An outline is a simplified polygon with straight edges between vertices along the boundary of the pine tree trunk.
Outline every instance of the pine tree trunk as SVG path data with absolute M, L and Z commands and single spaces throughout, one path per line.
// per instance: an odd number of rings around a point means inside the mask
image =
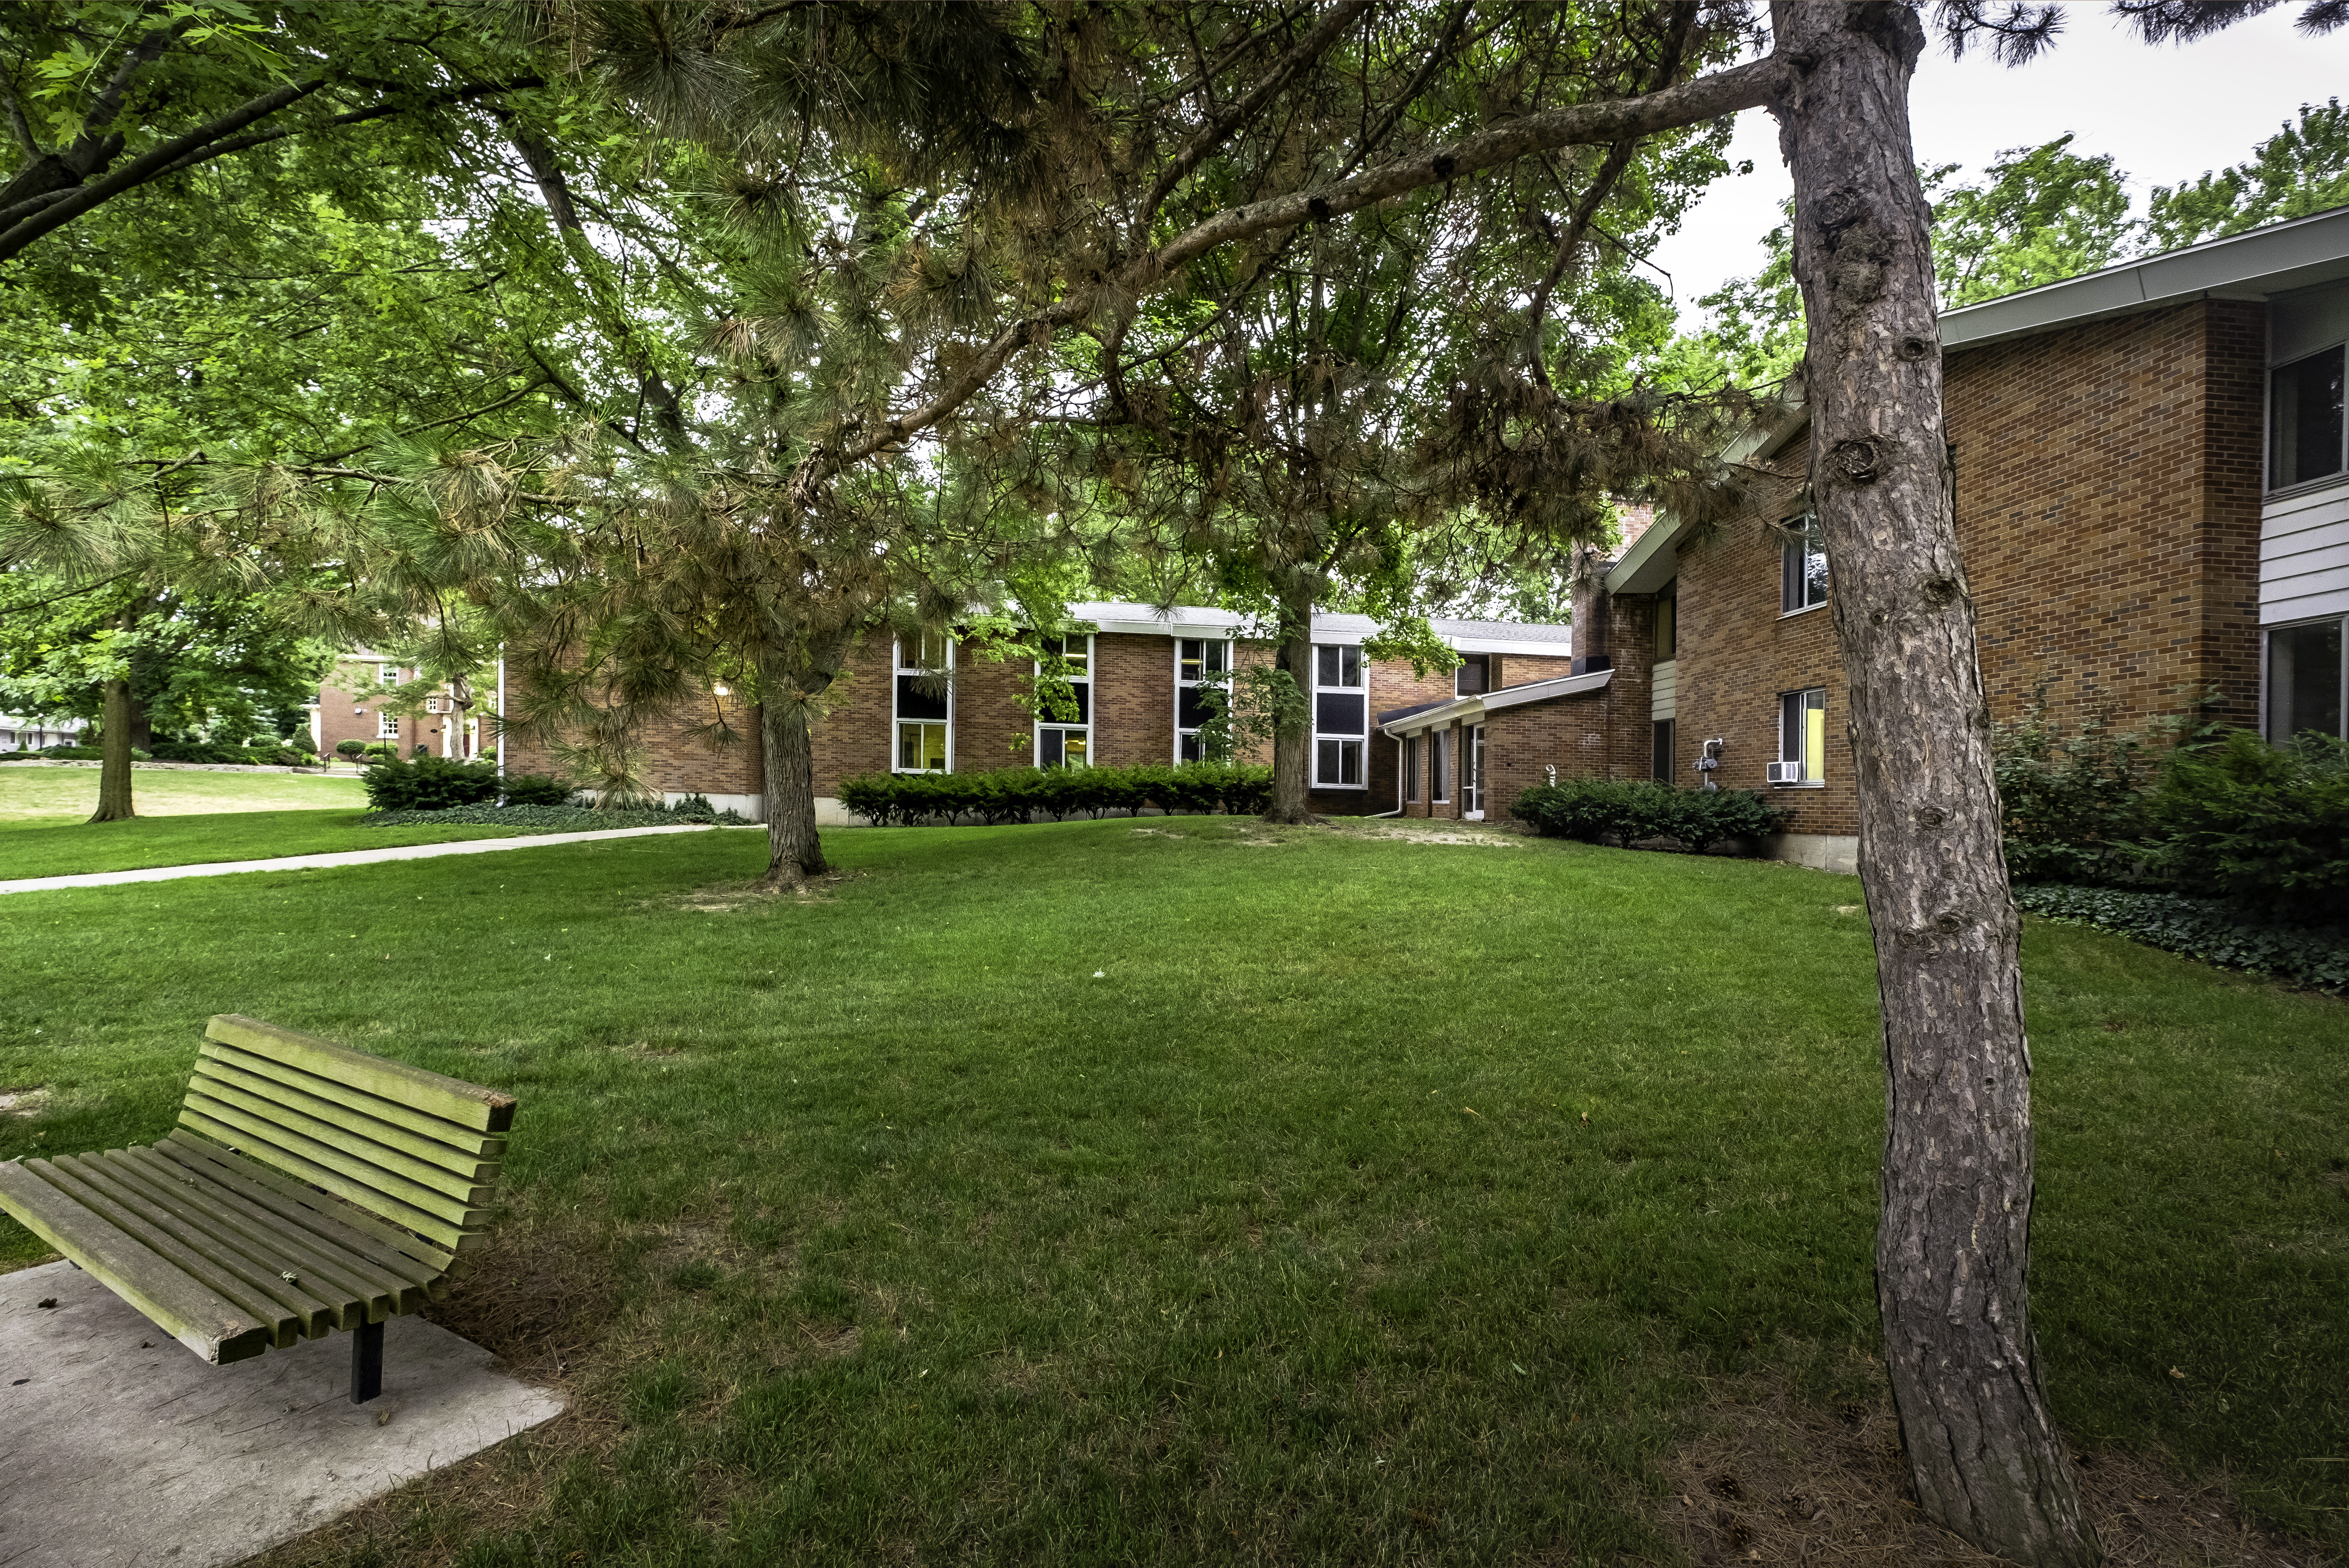
M 128 676 L 106 680 L 103 689 L 102 753 L 98 803 L 89 823 L 126 820 L 133 818 L 132 722 L 133 705 Z
M 1289 674 L 1307 706 L 1275 726 L 1272 802 L 1263 819 L 1273 824 L 1299 825 L 1318 822 L 1309 805 L 1310 755 L 1313 729 L 1310 706 L 1313 690 L 1311 618 L 1314 596 L 1310 589 L 1291 589 L 1280 597 L 1275 668 Z
M 1824 5 L 1775 0 L 1775 47 L 1796 67 L 1785 99 L 1774 105 L 1797 199 L 1794 268 L 1806 305 L 1811 486 L 1825 536 L 1847 685 L 1859 808 L 1861 877 L 1876 940 L 1889 1085 L 1877 1272 L 1887 1359 L 1917 1498 L 1928 1518 L 1993 1553 L 2041 1568 L 2100 1560 L 2044 1393 L 2026 1308 L 2033 1148 L 2015 913 L 2005 871 L 1973 613 L 1955 535 L 1926 207 L 1916 177 L 1907 114 L 1908 83 L 1924 39 L 1914 13 L 1899 4 Z
M 759 729 L 763 769 L 762 795 L 770 844 L 770 863 L 762 885 L 770 890 L 795 889 L 830 870 L 821 847 L 812 791 L 812 705 L 829 687 L 836 672 L 836 659 L 822 661 L 832 667 L 820 671 L 796 670 L 789 658 L 777 651 L 762 651 L 759 662 L 761 683 Z

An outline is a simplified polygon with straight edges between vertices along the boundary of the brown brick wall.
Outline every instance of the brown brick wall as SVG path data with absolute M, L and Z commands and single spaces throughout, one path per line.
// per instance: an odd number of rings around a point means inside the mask
M 1103 633 L 1094 638 L 1094 744 L 1096 761 L 1106 765 L 1124 766 L 1171 763 L 1174 758 L 1175 641 L 1169 637 Z
M 811 742 L 813 793 L 820 797 L 835 797 L 843 778 L 890 769 L 893 751 L 893 641 L 886 632 L 863 639 L 851 649 L 844 669 L 827 693 L 827 710 L 812 732 Z
M 1496 690 L 1567 676 L 1571 673 L 1571 657 L 1510 654 L 1495 654 L 1491 656 L 1493 663 L 1493 688 Z
M 962 641 L 957 646 L 953 706 L 952 765 L 957 773 L 977 773 L 1032 764 L 1034 758 L 1034 712 L 1020 701 L 1033 696 L 1035 674 L 1033 661 L 1018 658 L 984 658 L 977 642 Z M 890 727 L 890 708 L 878 709 L 885 731 Z

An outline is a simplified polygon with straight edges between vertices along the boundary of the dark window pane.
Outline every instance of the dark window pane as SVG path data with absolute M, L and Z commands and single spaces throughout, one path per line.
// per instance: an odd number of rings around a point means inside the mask
M 926 691 L 917 689 L 919 685 L 931 684 L 925 678 L 910 675 L 901 675 L 896 678 L 897 689 L 897 718 L 906 720 L 919 719 L 942 720 L 947 718 L 947 700 L 944 691 Z
M 2336 620 L 2317 625 L 2283 628 L 2269 633 L 2268 703 L 2269 711 L 2268 739 L 2280 743 L 2302 731 L 2313 731 L 2334 735 L 2341 733 L 2342 706 L 2341 675 L 2342 624 Z
M 1340 684 L 1349 687 L 1359 687 L 1361 683 L 1361 651 L 1358 646 L 1346 646 L 1340 649 Z
M 1339 767 L 1339 751 L 1343 742 L 1332 740 L 1325 740 L 1318 742 L 1315 783 L 1333 783 Z
M 1653 658 L 1660 662 L 1671 660 L 1676 658 L 1676 597 L 1667 597 L 1658 599 L 1655 613 Z
M 1038 756 L 1039 766 L 1061 766 L 1066 761 L 1064 743 L 1065 732 L 1056 729 L 1044 729 L 1040 732 Z
M 1316 684 L 1324 687 L 1334 687 L 1341 684 L 1340 677 L 1340 648 L 1324 644 L 1316 648 L 1317 672 Z
M 1195 686 L 1178 687 L 1178 729 L 1195 729 L 1207 722 L 1211 715 L 1207 703 L 1203 699 L 1200 688 Z
M 1195 763 L 1202 760 L 1202 750 L 1200 741 L 1196 735 L 1185 735 L 1180 738 L 1179 758 L 1185 763 Z
M 1815 535 L 1806 541 L 1804 555 L 1805 581 L 1803 605 L 1806 607 L 1826 603 L 1828 586 L 1827 560 L 1823 542 Z
M 1416 737 L 1403 739 L 1401 748 L 1401 766 L 1404 785 L 1404 796 L 1407 801 L 1416 802 L 1421 799 L 1421 783 L 1419 775 L 1419 743 Z
M 1340 772 L 1335 782 L 1348 785 L 1361 784 L 1361 764 L 1362 742 L 1356 741 L 1339 742 Z
M 2343 467 L 2344 350 L 2338 346 L 2273 370 L 2271 379 L 2271 486 L 2279 488 L 2339 472 Z
M 1782 697 L 1781 709 L 1779 760 L 1783 762 L 1797 762 L 1802 760 L 1802 742 L 1803 727 L 1801 693 L 1790 693 Z
M 1675 721 L 1667 719 L 1653 721 L 1653 761 L 1652 776 L 1657 780 L 1669 783 L 1675 779 L 1675 763 L 1673 736 Z
M 1455 672 L 1455 695 L 1481 694 L 1488 691 L 1489 659 L 1485 655 L 1464 656 L 1464 661 Z
M 1323 691 L 1316 695 L 1316 728 L 1319 732 L 1358 736 L 1365 732 L 1366 701 L 1360 693 Z

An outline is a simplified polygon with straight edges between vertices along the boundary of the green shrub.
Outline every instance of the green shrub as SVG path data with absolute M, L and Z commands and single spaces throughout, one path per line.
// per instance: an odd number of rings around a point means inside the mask
M 2303 987 L 2335 993 L 2349 991 L 2349 931 L 2260 920 L 2222 900 L 2169 892 L 2063 886 L 2017 886 L 2013 894 L 2018 908 L 2067 923 L 2091 926 L 2206 962 L 2281 979 Z
M 493 766 L 486 763 L 460 762 L 427 755 L 404 763 L 390 759 L 368 770 L 362 783 L 373 811 L 437 811 L 453 807 L 495 802 L 500 784 Z
M 336 754 L 347 758 L 355 759 L 365 753 L 368 743 L 363 740 L 353 738 L 338 742 L 335 748 Z
M 159 739 L 153 744 L 152 749 L 157 758 L 167 761 L 215 764 L 244 763 L 252 760 L 244 749 L 201 740 Z
M 361 754 L 370 765 L 396 762 L 398 758 L 397 745 L 388 742 L 378 741 L 366 743 L 363 747 Z
M 711 822 L 720 825 L 744 825 L 747 820 L 730 808 L 708 816 L 687 816 L 668 808 L 612 809 L 555 805 L 512 805 L 502 806 L 485 803 L 433 810 L 391 810 L 369 812 L 358 819 L 361 826 L 487 826 L 522 829 L 553 829 L 591 831 Z
M 1757 792 L 1688 790 L 1656 781 L 1579 779 L 1537 786 L 1519 794 L 1512 808 L 1516 815 L 1533 824 L 1542 834 L 1596 843 L 1613 842 L 1625 846 L 1668 839 L 1698 852 L 1726 841 L 1755 839 L 1782 831 L 1789 813 Z
M 2009 871 L 2018 880 L 2100 884 L 2143 881 L 2150 873 L 2147 863 L 2149 770 L 2145 740 L 2137 733 L 2112 733 L 2101 721 L 2091 721 L 2077 735 L 2066 737 L 2045 719 L 2044 688 L 2035 692 L 2024 720 L 1993 727 L 1993 763 Z
M 2147 809 L 2158 839 L 2153 868 L 2184 891 L 2230 898 L 2248 909 L 2307 924 L 2349 920 L 2349 748 L 2340 740 L 2309 732 L 2279 748 L 2250 732 L 2233 732 L 2217 745 L 2180 749 L 2168 758 Z
M 1188 763 L 1125 767 L 1018 768 L 964 774 L 873 774 L 843 780 L 840 797 L 847 809 L 877 826 L 928 824 L 1009 824 L 1155 809 L 1171 814 L 1260 815 L 1270 803 L 1271 769 L 1244 764 Z
M 105 755 L 101 747 L 67 744 L 54 746 L 36 751 L 21 751 L 10 755 L 18 760 L 32 760 L 36 758 L 73 761 L 102 761 Z M 154 760 L 154 753 L 143 749 L 134 747 L 131 751 L 132 761 Z
M 503 780 L 502 795 L 505 805 L 534 805 L 561 806 L 570 805 L 575 793 L 574 786 L 545 774 L 521 774 L 509 775 Z

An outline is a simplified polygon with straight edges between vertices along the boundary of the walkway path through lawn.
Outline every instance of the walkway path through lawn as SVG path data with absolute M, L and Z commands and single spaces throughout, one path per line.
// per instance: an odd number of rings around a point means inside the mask
M 476 854 L 543 846 L 705 831 L 715 825 L 684 825 L 485 839 L 259 859 L 209 863 L 0 881 L 0 894 L 84 888 L 261 871 L 332 867 L 451 855 Z

